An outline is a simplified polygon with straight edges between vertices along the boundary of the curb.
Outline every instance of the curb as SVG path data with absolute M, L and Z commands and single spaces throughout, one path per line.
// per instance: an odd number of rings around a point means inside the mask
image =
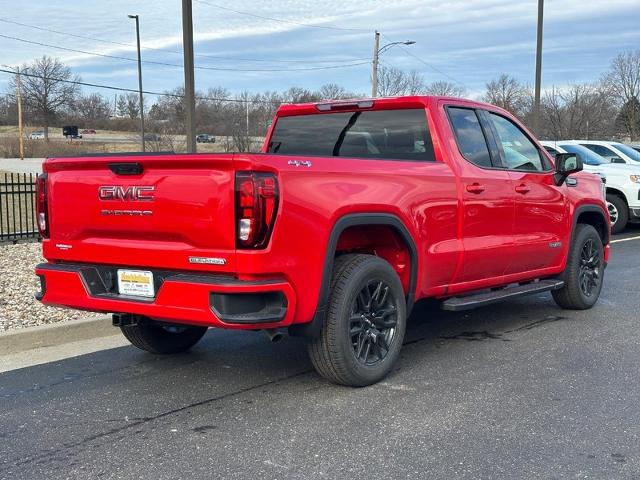
M 68 343 L 110 336 L 118 334 L 120 330 L 113 327 L 109 316 L 95 318 L 76 320 L 50 325 L 37 326 L 0 333 L 0 356 L 26 351 L 38 348 L 56 346 Z

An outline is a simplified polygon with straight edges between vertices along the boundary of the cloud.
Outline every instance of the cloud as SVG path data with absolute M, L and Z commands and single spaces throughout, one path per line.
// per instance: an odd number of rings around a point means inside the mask
M 290 70 L 281 72 L 227 72 L 198 70 L 196 74 L 197 89 L 220 85 L 236 92 L 243 90 L 280 90 L 293 85 L 315 88 L 327 82 L 341 83 L 348 89 L 363 92 L 369 91 L 370 66 L 366 65 L 344 69 L 303 72 L 291 69 L 370 58 L 375 28 L 384 34 L 383 41 L 413 39 L 417 44 L 402 50 L 396 47 L 384 54 L 383 61 L 405 69 L 416 69 L 432 81 L 453 77 L 471 91 L 481 90 L 485 83 L 502 72 L 510 73 L 525 82 L 532 82 L 537 0 L 510 1 L 506 0 L 399 0 L 392 2 L 380 0 L 328 0 L 320 2 L 308 0 L 234 1 L 204 0 L 194 2 L 195 51 L 199 54 L 228 58 L 196 57 L 197 65 L 239 69 L 281 68 Z M 0 24 L 3 34 L 102 54 L 129 57 L 131 61 L 111 59 L 61 51 L 0 38 L 1 63 L 19 64 L 44 54 L 60 57 L 87 81 L 136 88 L 135 39 L 134 23 L 126 14 L 139 14 L 143 46 L 170 51 L 143 49 L 143 60 L 181 65 L 182 42 L 180 2 L 172 0 L 138 3 L 122 0 L 95 3 L 81 9 L 70 9 L 68 2 L 38 0 L 9 4 L 9 0 L 0 0 L 2 17 L 76 35 L 93 37 L 128 44 L 124 46 L 56 34 L 8 24 Z M 606 69 L 611 58 L 620 51 L 637 48 L 639 37 L 637 25 L 638 0 L 581 1 L 577 0 L 546 1 L 543 81 L 550 84 L 594 80 Z M 180 68 L 143 64 L 145 88 L 153 90 L 171 89 L 183 82 Z M 206 3 L 215 4 L 265 17 L 281 18 L 284 22 L 270 21 L 217 8 Z M 298 22 L 355 29 L 341 30 L 303 27 Z M 234 60 L 234 58 L 257 58 L 264 61 Z M 405 52 L 419 56 L 422 62 Z M 43 12 L 34 17 L 32 11 Z

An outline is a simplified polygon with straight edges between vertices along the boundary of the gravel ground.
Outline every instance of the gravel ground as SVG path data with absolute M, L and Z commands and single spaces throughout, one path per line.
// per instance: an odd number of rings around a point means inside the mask
M 92 313 L 60 308 L 46 307 L 34 299 L 34 295 L 39 289 L 39 282 L 37 277 L 33 272 L 34 266 L 43 261 L 41 254 L 41 245 L 36 242 L 14 244 L 5 244 L 0 246 L 0 331 L 23 328 L 31 326 L 45 324 L 90 317 Z

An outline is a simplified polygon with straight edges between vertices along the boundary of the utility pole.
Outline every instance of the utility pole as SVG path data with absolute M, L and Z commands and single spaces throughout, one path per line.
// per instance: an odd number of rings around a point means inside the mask
M 193 31 L 192 6 L 192 0 L 182 0 L 183 49 L 184 55 L 185 102 L 186 126 L 186 141 L 188 153 L 196 153 L 197 146 L 195 136 L 195 91 L 194 68 Z
M 376 29 L 375 34 L 375 38 L 373 55 L 372 70 L 372 97 L 377 97 L 378 93 L 378 70 L 379 58 L 380 54 L 397 45 L 412 45 L 417 42 L 410 40 L 405 41 L 393 42 L 386 44 L 382 47 L 379 46 L 380 34 Z
M 141 53 L 140 39 L 139 24 L 139 15 L 128 15 L 129 18 L 135 19 L 136 29 L 137 45 L 138 67 L 139 91 L 140 115 L 141 124 L 140 122 L 142 152 L 146 152 L 145 143 L 144 116 L 143 90 L 142 81 Z
M 20 159 L 24 161 L 24 136 L 23 123 L 22 108 L 21 85 L 20 69 L 21 68 L 17 67 L 16 84 L 16 90 L 17 104 L 18 116 L 19 138 L 19 147 Z
M 543 29 L 543 16 L 544 0 L 538 0 L 538 10 L 537 33 L 536 56 L 535 87 L 533 113 L 533 130 L 536 135 L 540 134 L 539 130 L 540 110 L 541 82 L 542 51 Z
M 375 37 L 373 54 L 372 71 L 372 97 L 377 97 L 378 89 L 378 71 L 379 53 L 380 47 L 379 49 L 380 34 L 376 29 L 375 33 Z

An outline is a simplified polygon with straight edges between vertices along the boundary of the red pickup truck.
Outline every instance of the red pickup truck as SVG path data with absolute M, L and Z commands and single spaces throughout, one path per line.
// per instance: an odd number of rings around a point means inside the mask
M 550 291 L 561 308 L 589 309 L 598 299 L 609 250 L 610 225 L 600 177 L 583 172 L 580 157 L 564 153 L 552 159 L 530 132 L 509 113 L 490 105 L 453 98 L 413 96 L 281 106 L 259 154 L 151 154 L 48 159 L 38 180 L 37 216 L 47 262 L 36 267 L 42 285 L 37 297 L 44 303 L 113 314 L 114 323 L 132 344 L 150 352 L 167 354 L 184 351 L 194 345 L 210 327 L 266 331 L 274 340 L 285 327 L 291 335 L 307 337 L 311 361 L 320 374 L 334 382 L 354 386 L 370 385 L 384 377 L 399 356 L 408 316 L 415 301 L 426 298 L 441 298 L 444 310 L 463 310 L 526 294 Z

